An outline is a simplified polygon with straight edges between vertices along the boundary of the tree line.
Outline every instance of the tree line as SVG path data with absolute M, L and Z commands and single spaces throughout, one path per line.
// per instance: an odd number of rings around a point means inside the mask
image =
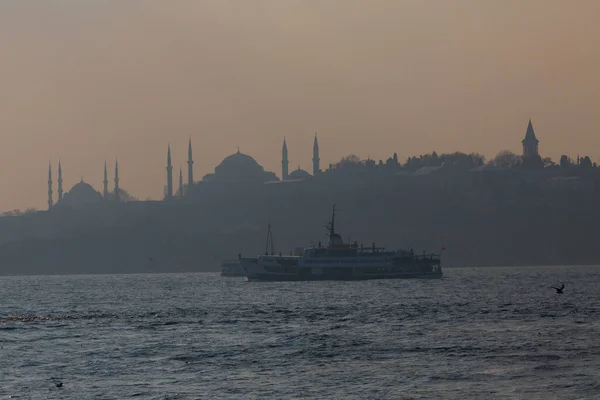
M 417 156 L 408 157 L 405 163 L 400 163 L 396 153 L 385 162 L 381 160 L 377 163 L 371 159 L 362 159 L 355 154 L 342 157 L 340 161 L 334 165 L 336 169 L 344 168 L 389 167 L 411 171 L 415 171 L 424 167 L 452 167 L 464 169 L 470 169 L 488 165 L 498 168 L 517 168 L 532 169 L 553 167 L 567 169 L 571 168 L 588 169 L 597 168 L 597 164 L 591 160 L 590 156 L 579 157 L 574 161 L 566 155 L 561 156 L 559 163 L 554 162 L 550 157 L 531 156 L 526 158 L 508 150 L 502 150 L 493 158 L 486 162 L 486 158 L 478 153 L 472 153 L 456 152 L 439 154 L 435 151 Z

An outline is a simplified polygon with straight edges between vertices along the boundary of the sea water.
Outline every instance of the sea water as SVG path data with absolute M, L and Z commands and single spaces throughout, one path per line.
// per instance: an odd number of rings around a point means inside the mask
M 387 280 L 356 282 L 291 282 L 273 283 L 245 282 L 240 278 L 222 278 L 217 274 L 119 275 L 0 277 L 0 398 L 41 399 L 232 399 L 336 398 L 353 399 L 598 399 L 600 391 L 600 267 L 538 267 L 534 268 L 466 268 L 446 269 L 442 280 Z M 566 285 L 562 296 L 548 286 Z

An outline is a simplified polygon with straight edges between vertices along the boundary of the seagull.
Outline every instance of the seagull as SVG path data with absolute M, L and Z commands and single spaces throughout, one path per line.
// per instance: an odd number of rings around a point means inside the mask
M 555 289 L 557 294 L 563 294 L 563 291 L 565 287 L 564 282 L 560 288 L 554 287 L 549 287 Z
M 56 387 L 58 388 L 62 388 L 63 386 L 63 382 L 58 378 L 53 377 L 48 380 L 52 380 Z

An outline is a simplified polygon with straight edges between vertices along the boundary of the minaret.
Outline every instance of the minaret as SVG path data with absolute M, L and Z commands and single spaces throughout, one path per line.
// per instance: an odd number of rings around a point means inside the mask
M 49 162 L 48 179 L 48 207 L 49 211 L 52 207 L 53 203 L 53 199 L 52 180 L 52 175 L 51 162 Z
M 63 198 L 63 186 L 62 171 L 61 162 L 59 158 L 58 169 L 58 201 L 60 202 Z
M 286 141 L 284 137 L 284 140 L 282 150 L 282 180 L 287 180 L 289 175 L 288 174 L 288 168 L 289 164 L 288 155 L 288 151 Z
M 523 158 L 527 158 L 535 156 L 538 156 L 538 148 L 539 140 L 536 138 L 532 124 L 531 120 L 530 118 L 528 125 L 525 137 L 522 141 L 523 147 Z
M 167 191 L 166 196 L 167 200 L 168 200 L 172 199 L 173 193 L 172 171 L 171 153 L 170 146 L 169 144 L 168 148 L 167 163 L 166 171 L 167 169 Z
M 114 188 L 115 199 L 118 201 L 120 200 L 119 178 L 119 172 L 118 163 L 118 159 L 116 159 L 115 168 Z
M 104 186 L 103 191 L 103 196 L 105 200 L 108 200 L 109 198 L 108 182 L 108 178 L 107 165 L 105 160 L 104 169 L 104 178 L 103 182 Z
M 188 152 L 188 162 L 187 160 L 188 166 L 188 190 L 193 184 L 193 165 L 194 163 L 192 155 L 192 147 L 191 138 L 189 139 Z
M 180 166 L 179 183 L 179 197 L 182 198 L 184 197 L 183 178 L 182 168 Z
M 313 147 L 313 160 L 312 158 L 313 164 L 313 176 L 318 174 L 320 171 L 320 169 L 319 146 L 316 132 L 315 135 Z

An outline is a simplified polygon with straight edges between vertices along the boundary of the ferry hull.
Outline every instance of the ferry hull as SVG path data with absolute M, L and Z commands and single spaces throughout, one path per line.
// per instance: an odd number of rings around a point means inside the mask
M 245 279 L 250 282 L 257 282 L 261 281 L 266 282 L 297 281 L 358 281 L 371 280 L 394 279 L 441 279 L 444 275 L 440 273 L 438 274 L 430 274 L 426 275 L 418 274 L 411 274 L 388 276 L 342 276 L 338 277 L 333 275 L 329 276 L 313 276 L 307 277 L 288 275 L 258 274 L 250 277 L 246 275 Z
M 245 272 L 240 270 L 241 271 L 237 271 L 222 271 L 221 274 L 222 277 L 243 277 L 245 276 Z
M 413 272 L 399 273 L 377 274 L 355 274 L 350 271 L 343 273 L 336 272 L 330 273 L 324 272 L 320 274 L 300 273 L 282 273 L 284 274 L 261 272 L 247 273 L 245 279 L 252 282 L 255 281 L 357 281 L 370 280 L 393 279 L 439 279 L 443 277 L 442 271 L 436 272 Z

